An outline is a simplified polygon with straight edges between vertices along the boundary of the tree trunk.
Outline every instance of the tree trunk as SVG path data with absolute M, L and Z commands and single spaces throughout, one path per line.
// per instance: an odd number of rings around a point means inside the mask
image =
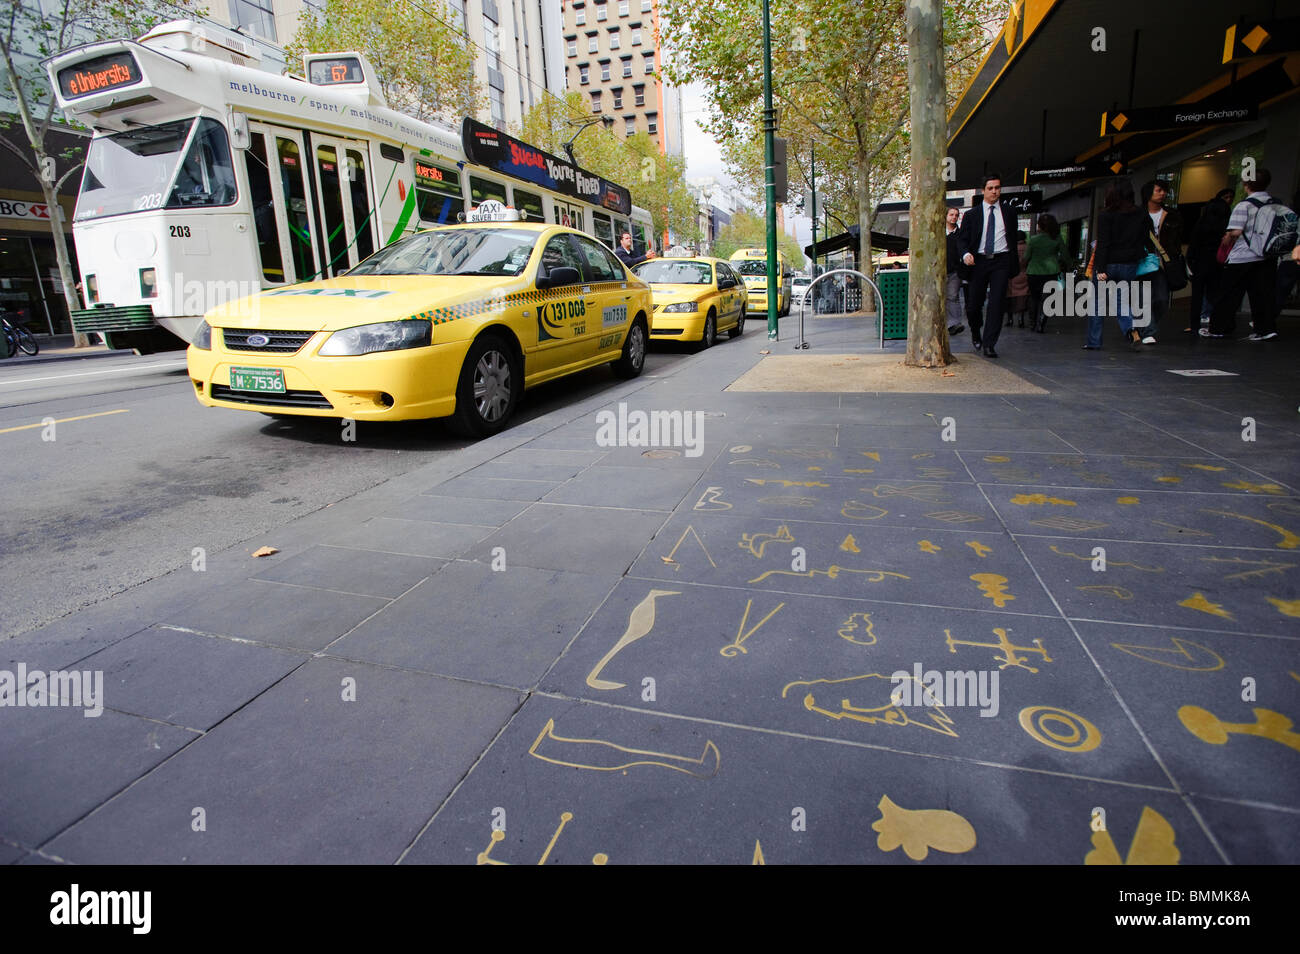
M 857 192 L 858 216 L 860 229 L 858 259 L 858 270 L 874 281 L 871 253 L 871 232 L 874 221 L 874 206 L 871 196 L 871 171 L 869 161 L 863 153 L 858 158 Z M 874 301 L 874 295 L 869 289 L 863 288 L 864 302 L 869 295 Z
M 907 6 L 908 64 L 911 128 L 911 180 L 909 242 L 908 335 L 905 365 L 916 367 L 937 367 L 952 363 L 945 314 L 946 246 L 944 187 L 942 169 L 945 147 L 946 118 L 942 104 L 946 102 L 943 71 L 942 0 L 909 0 Z

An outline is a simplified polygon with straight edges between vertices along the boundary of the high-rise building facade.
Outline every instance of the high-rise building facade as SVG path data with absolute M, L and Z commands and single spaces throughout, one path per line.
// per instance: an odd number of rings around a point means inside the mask
M 682 155 L 682 114 L 680 90 L 665 81 L 660 74 L 663 64 L 659 38 L 657 0 L 563 0 L 564 59 L 568 89 L 581 91 L 588 100 L 593 114 L 613 117 L 616 128 L 629 136 L 637 132 L 648 133 L 664 154 Z

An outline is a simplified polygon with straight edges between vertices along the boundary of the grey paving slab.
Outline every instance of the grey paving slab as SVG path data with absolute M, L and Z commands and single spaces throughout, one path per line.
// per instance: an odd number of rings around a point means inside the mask
M 850 444 L 832 448 L 798 444 L 781 445 L 742 439 L 728 447 L 709 469 L 709 473 L 728 473 L 751 477 L 764 477 L 794 480 L 818 480 L 828 477 L 865 480 L 870 479 L 948 481 L 970 481 L 969 474 L 954 450 L 897 450 L 880 445 L 870 446 Z
M 1290 493 L 1287 488 L 1250 469 L 1221 458 L 1152 458 L 1148 457 L 1058 454 L 984 454 L 967 452 L 959 456 L 980 483 L 1009 484 L 1037 484 L 1059 487 L 1099 488 L 1134 491 L 1163 491 L 1281 496 Z
M 455 558 L 478 541 L 491 534 L 497 525 L 474 526 L 457 523 L 440 523 L 424 520 L 412 520 L 389 517 L 375 517 L 348 532 L 328 540 L 331 545 L 349 548 L 353 551 L 378 551 L 428 557 Z M 394 571 L 394 582 L 411 581 L 411 575 L 419 570 L 419 564 L 411 564 L 405 567 L 399 564 L 395 567 L 379 566 L 381 570 Z M 471 512 L 461 514 L 466 520 L 474 516 Z
M 1167 792 L 904 754 L 533 696 L 404 859 L 404 863 L 609 864 L 717 863 L 722 864 L 1080 864 L 1095 850 L 1103 861 L 1125 859 L 1140 824 L 1150 830 L 1172 829 L 1173 846 L 1140 851 L 1137 859 L 1149 863 L 1178 859 L 1184 864 L 1216 864 L 1221 860 L 1177 795 Z M 1089 824 L 1095 807 L 1105 808 L 1109 837 L 1096 838 Z M 491 826 L 496 809 L 504 811 L 505 830 L 494 837 Z
M 491 563 L 495 548 L 503 548 L 507 566 L 523 566 L 595 574 L 602 577 L 621 576 L 637 557 L 648 539 L 666 518 L 663 513 L 634 510 L 619 510 L 541 503 L 535 505 L 468 551 L 465 558 Z
M 1298 636 L 1294 614 L 1300 610 L 1300 555 L 1285 550 L 1255 550 L 1019 536 L 1017 542 L 1045 585 L 1068 617 L 1221 631 Z M 1104 572 L 1097 561 L 1099 547 L 1105 559 Z
M 391 601 L 382 598 L 289 586 L 270 582 L 250 580 L 238 586 L 211 593 L 172 615 L 163 622 L 206 633 L 246 639 L 294 649 L 319 650 Z
M 108 647 L 83 661 L 82 667 L 103 671 L 105 704 L 116 710 L 200 730 L 209 729 L 304 661 L 303 655 L 161 628 L 151 628 Z
M 583 471 L 604 453 L 603 449 L 597 447 L 584 451 L 566 451 L 523 447 L 511 451 L 468 471 L 466 477 L 491 477 L 498 478 L 555 481 L 563 481 Z
M 1235 464 L 1244 468 L 1248 468 L 1258 474 L 1257 479 L 1276 482 L 1285 486 L 1292 492 L 1300 492 L 1300 448 L 1293 452 L 1276 454 L 1257 454 L 1246 458 L 1236 457 L 1232 458 Z
M 83 612 L 57 621 L 39 629 L 8 639 L 0 640 L 0 668 L 12 671 L 17 663 L 22 662 L 32 669 L 50 669 L 67 667 L 101 649 L 145 628 L 149 624 L 136 614 L 110 621 L 92 618 L 92 614 Z
M 809 473 L 777 476 L 775 472 L 762 471 L 749 477 L 728 464 L 726 471 L 706 473 L 684 503 L 692 513 L 723 512 L 735 518 L 757 517 L 814 521 L 850 526 L 863 524 L 941 529 L 950 524 L 958 513 L 961 521 L 984 530 L 1000 529 L 1001 523 L 980 489 L 973 484 L 885 480 L 868 475 L 853 481 Z
M 402 519 L 481 526 L 502 526 L 528 506 L 530 501 L 511 501 L 421 494 L 411 498 L 400 505 L 384 512 L 382 516 Z
M 672 511 L 699 479 L 694 470 L 627 466 L 602 466 L 588 470 L 558 487 L 544 498 L 545 502 L 578 504 L 592 506 Z
M 1300 809 L 1300 735 L 1291 730 L 1291 723 L 1300 719 L 1300 639 L 1279 639 L 1182 631 L 1155 626 L 1142 627 L 1079 623 L 1079 633 L 1181 787 L 1189 793 Z
M 608 467 L 637 467 L 649 470 L 676 470 L 700 473 L 706 468 L 722 447 L 719 442 L 710 454 L 703 445 L 676 447 L 613 447 L 593 465 L 593 469 Z
M 943 755 L 1154 785 L 1169 783 L 1065 621 L 938 608 L 700 588 L 687 583 L 671 585 L 624 580 L 545 680 L 542 687 L 564 695 L 695 717 L 875 745 L 898 751 Z M 1081 728 L 1080 751 L 1067 751 L 1030 733 L 1049 710 Z M 929 672 L 954 672 L 953 695 L 931 694 L 922 684 Z M 891 694 L 901 686 L 916 692 L 893 706 Z M 655 700 L 645 699 L 645 679 L 654 680 Z
M 595 442 L 595 437 L 597 425 L 594 412 L 581 418 L 551 429 L 531 439 L 525 446 L 530 449 L 554 449 L 587 452 L 598 448 Z
M 453 562 L 329 648 L 332 655 L 503 685 L 531 688 L 561 653 L 611 589 L 609 579 L 511 564 L 499 573 L 482 563 Z
M 1297 507 L 1298 499 L 1255 494 L 1208 494 L 1147 490 L 1137 491 L 1073 488 L 1065 492 L 1049 486 L 1023 485 L 986 485 L 983 489 L 1010 531 L 1017 534 L 1082 535 L 1114 539 L 1155 542 L 1179 541 L 1209 546 L 1263 548 L 1278 544 L 1289 550 L 1300 544 L 1288 524 L 1300 531 L 1300 522 L 1290 512 Z
M 897 450 L 944 450 L 963 449 L 1072 452 L 1075 448 L 1051 431 L 1045 429 L 988 425 L 973 421 L 964 426 L 959 415 L 952 415 L 954 428 L 951 432 L 954 439 L 945 440 L 943 417 L 937 418 L 929 427 L 919 424 L 914 428 L 870 426 L 841 426 L 840 446 L 860 446 L 864 448 L 885 447 Z
M 1300 856 L 1300 813 L 1275 810 L 1258 807 L 1225 803 L 1203 798 L 1194 798 L 1192 802 L 1233 864 L 1266 865 L 1294 865 Z
M 85 717 L 85 708 L 61 707 L 26 708 L 7 707 L 0 709 L 0 765 L 5 766 L 5 782 L 0 788 L 0 837 L 18 844 L 36 848 L 199 736 L 193 731 L 107 710 L 96 717 Z
M 530 480 L 487 477 L 473 477 L 462 475 L 440 483 L 427 491 L 430 495 L 501 500 L 534 501 L 539 499 L 552 489 L 559 482 L 554 480 Z
M 735 517 L 713 513 L 678 513 L 662 528 L 628 574 L 644 580 L 683 581 L 772 592 L 833 596 L 893 602 L 1057 616 L 1056 609 L 1015 545 L 1003 535 L 966 529 L 948 531 Z
M 277 582 L 377 597 L 395 598 L 437 569 L 442 563 L 432 559 L 399 553 L 357 549 L 338 545 L 322 545 L 283 561 L 272 557 L 266 561 L 269 566 L 252 579 Z M 394 522 L 392 544 L 395 549 L 403 543 L 397 533 L 406 528 L 399 522 Z M 414 522 L 410 525 L 417 529 L 424 525 Z M 373 539 L 363 536 L 363 542 L 372 543 Z M 301 598 L 312 598 L 305 594 Z
M 14 845 L 0 842 L 0 865 L 7 865 L 16 863 L 29 853 L 27 849 Z
M 515 692 L 330 659 L 314 659 L 187 750 L 45 846 L 50 854 L 79 863 L 387 863 L 395 860 L 519 703 Z M 206 831 L 192 831 L 192 809 L 205 808 Z M 344 701 L 342 687 L 347 678 L 355 679 L 355 702 Z
M 1134 422 L 1130 423 L 1114 420 L 1108 426 L 1060 425 L 1053 431 L 1069 442 L 1070 449 L 1082 455 L 1125 455 L 1139 448 L 1143 454 L 1169 457 L 1196 457 L 1222 453 L 1218 448 L 1182 439 L 1177 436 Z

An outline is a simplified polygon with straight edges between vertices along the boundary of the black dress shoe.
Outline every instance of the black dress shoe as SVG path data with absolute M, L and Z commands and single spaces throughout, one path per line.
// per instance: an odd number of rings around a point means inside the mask
M 949 326 L 947 330 L 950 335 L 960 334 L 965 328 L 965 326 L 961 324 L 954 324 L 956 325 Z
M 984 356 L 991 358 L 997 358 L 998 356 L 994 348 L 990 346 L 983 349 Z
M 980 339 L 972 336 L 972 344 L 975 350 L 978 351 L 982 349 L 982 343 Z

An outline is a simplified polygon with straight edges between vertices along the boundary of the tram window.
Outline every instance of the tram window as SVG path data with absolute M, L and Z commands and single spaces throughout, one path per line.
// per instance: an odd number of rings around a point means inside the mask
M 282 185 L 286 206 L 286 216 L 290 233 L 290 241 L 296 280 L 300 281 L 312 279 L 316 275 L 311 245 L 311 225 L 302 173 L 300 149 L 297 141 L 276 137 Z
M 372 213 L 369 198 L 364 156 L 358 151 L 348 149 L 346 153 L 347 169 L 351 187 L 351 201 L 354 224 L 356 231 L 356 247 L 358 260 L 363 260 L 373 254 L 375 248 L 372 229 L 371 217 Z
M 514 192 L 514 207 L 522 213 L 526 213 L 527 217 L 525 221 L 545 222 L 542 200 L 540 196 L 520 190 L 516 188 Z
M 253 133 L 250 146 L 245 152 L 245 162 L 263 277 L 268 282 L 283 283 L 285 279 L 279 236 L 272 196 L 270 173 L 267 161 L 265 141 L 261 133 Z
M 470 176 L 471 198 L 471 207 L 476 207 L 486 200 L 495 200 L 507 205 L 506 188 L 503 184 L 493 181 Z
M 167 208 L 231 205 L 236 201 L 235 181 L 225 129 L 218 121 L 201 117 L 187 153 L 178 170 Z
M 417 188 L 416 193 L 419 218 L 424 222 L 447 224 L 455 222 L 456 213 L 462 211 L 463 201 L 459 195 L 454 198 L 423 189 Z
M 644 228 L 641 224 L 633 222 L 630 227 L 630 231 L 633 237 L 634 243 L 634 248 L 639 253 L 644 251 L 646 247 L 646 233 Z
M 341 180 L 336 151 L 332 146 L 319 146 L 317 150 L 318 167 L 322 204 L 324 210 L 329 259 L 326 265 L 327 272 L 349 268 L 348 255 L 349 240 L 346 234 L 341 193 Z
M 596 237 L 609 246 L 612 247 L 614 243 L 613 228 L 610 217 L 596 211 L 593 215 L 594 226 Z

